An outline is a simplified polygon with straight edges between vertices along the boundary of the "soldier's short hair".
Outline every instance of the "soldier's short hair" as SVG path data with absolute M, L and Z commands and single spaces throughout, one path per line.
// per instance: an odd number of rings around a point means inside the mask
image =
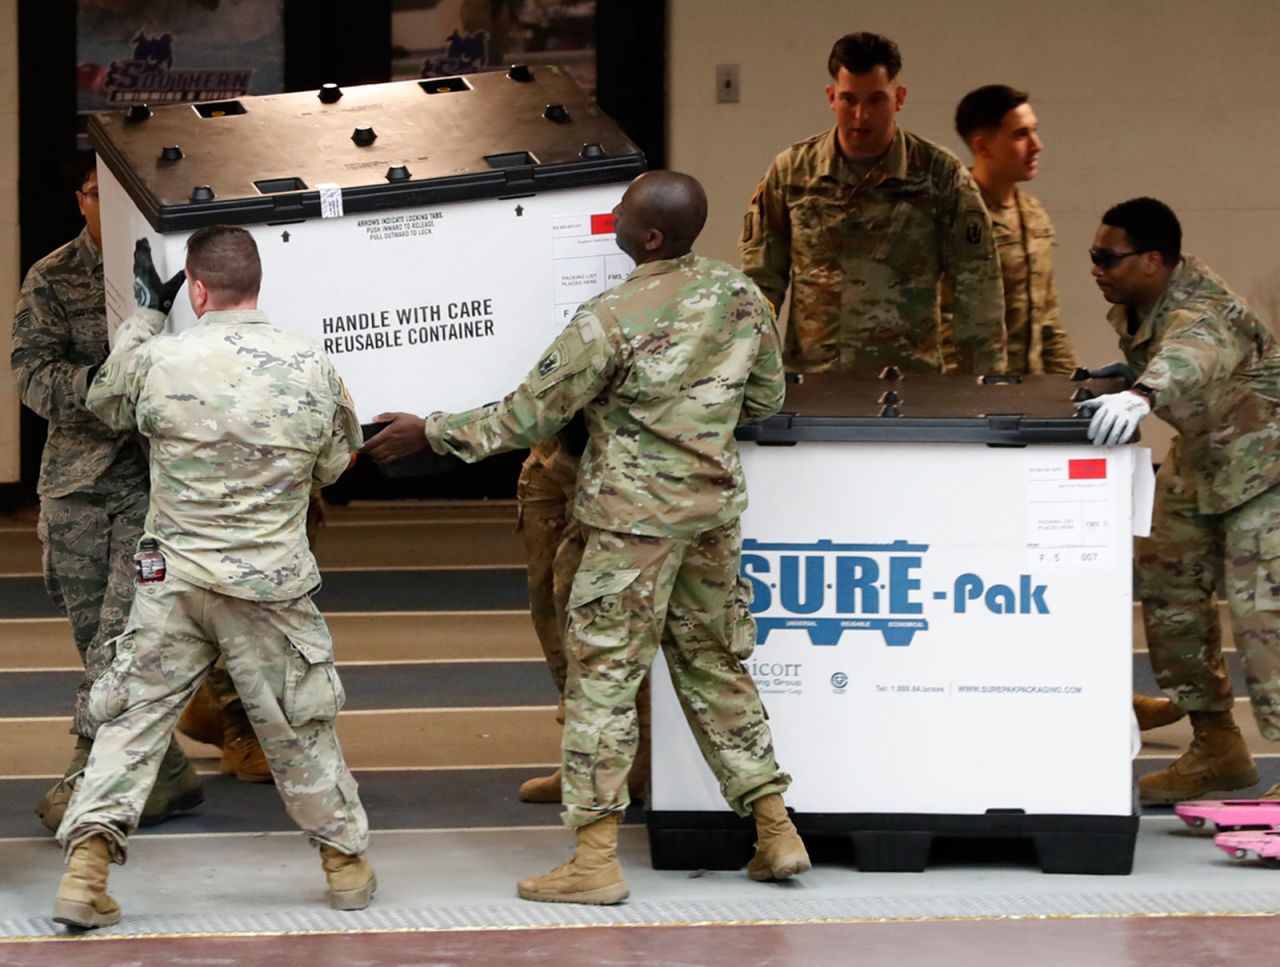
M 831 77 L 836 78 L 842 67 L 853 74 L 867 74 L 879 66 L 883 66 L 890 80 L 896 78 L 902 67 L 901 55 L 895 42 L 888 38 L 872 32 L 857 32 L 844 35 L 835 42 L 828 60 L 828 69 Z
M 1159 252 L 1166 265 L 1173 266 L 1181 259 L 1182 230 L 1178 219 L 1169 206 L 1159 200 L 1149 197 L 1139 197 L 1118 204 L 1109 209 L 1102 218 L 1102 224 L 1124 230 L 1135 250 Z
M 966 94 L 958 104 L 955 114 L 955 128 L 958 135 L 967 145 L 971 145 L 973 137 L 979 133 L 985 133 L 999 128 L 1008 112 L 1026 103 L 1029 99 L 1028 93 L 1003 84 L 994 84 L 981 87 Z
M 91 151 L 77 152 L 75 163 L 76 186 L 79 191 L 83 190 L 91 175 L 96 176 L 97 169 L 96 164 L 96 155 Z
M 256 296 L 260 290 L 262 271 L 258 249 L 252 236 L 247 230 L 238 227 L 215 225 L 199 229 L 191 235 L 187 242 L 186 271 L 189 276 L 199 280 L 208 288 L 211 297 L 216 303 L 231 304 Z

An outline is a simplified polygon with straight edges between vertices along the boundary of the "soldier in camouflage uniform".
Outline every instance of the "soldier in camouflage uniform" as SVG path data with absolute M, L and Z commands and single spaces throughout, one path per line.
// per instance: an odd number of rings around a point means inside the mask
M 570 591 L 583 554 L 584 539 L 580 525 L 572 513 L 579 459 L 557 435 L 531 447 L 530 454 L 523 465 L 517 487 L 521 531 L 527 554 L 527 572 L 531 618 L 560 699 L 556 720 L 563 726 L 567 661 L 562 644 Z M 639 747 L 627 779 L 632 796 L 643 795 L 649 779 L 650 700 L 647 676 L 637 696 Z M 549 775 L 528 780 L 520 786 L 519 797 L 525 802 L 554 803 L 562 802 L 561 769 Z
M 38 486 L 41 502 L 39 524 L 45 585 L 53 602 L 70 620 L 74 641 L 85 669 L 76 691 L 72 728 L 78 743 L 63 780 L 47 791 L 35 809 L 50 832 L 58 828 L 77 777 L 88 758 L 95 730 L 86 708 L 90 687 L 112 659 L 110 641 L 123 630 L 133 590 L 133 554 L 147 508 L 148 476 L 146 457 L 137 433 L 109 428 L 85 407 L 85 395 L 92 375 L 108 356 L 108 335 L 105 311 L 97 175 L 91 168 L 83 178 L 76 196 L 87 225 L 78 237 L 32 266 L 22 286 L 13 327 L 11 363 L 23 403 L 49 422 Z M 157 822 L 198 805 L 204 799 L 198 778 L 175 742 L 167 750 L 156 787 L 143 812 L 144 822 Z
M 1089 434 L 1096 444 L 1124 443 L 1152 409 L 1179 433 L 1159 471 L 1152 533 L 1137 543 L 1137 581 L 1152 664 L 1160 687 L 1190 714 L 1195 736 L 1190 749 L 1169 768 L 1139 779 L 1145 801 L 1173 802 L 1253 785 L 1259 773 L 1232 716 L 1233 698 L 1222 651 L 1214 589 L 1223 578 L 1233 627 L 1259 729 L 1265 738 L 1280 741 L 1280 349 L 1260 318 L 1202 263 L 1181 253 L 1181 229 L 1173 212 L 1155 199 L 1139 198 L 1115 206 L 1104 216 L 1091 252 L 1096 283 L 1113 308 L 1109 315 L 1127 362 L 1140 376 L 1130 389 L 1079 404 L 1094 415 Z M 1280 784 L 1267 795 L 1280 796 Z
M 159 335 L 183 274 L 161 285 L 143 241 L 134 259 L 140 310 L 121 327 L 114 349 L 88 391 L 87 404 L 109 427 L 136 428 L 150 439 L 152 487 L 145 535 L 156 542 L 168 568 L 157 580 L 139 582 L 126 629 L 116 644 L 114 661 L 90 690 L 90 713 L 100 725 L 88 766 L 58 833 L 70 866 L 55 900 L 55 920 L 89 928 L 119 921 L 119 906 L 105 893 L 108 860 L 124 863 L 126 844 L 183 706 L 221 654 L 267 757 L 288 813 L 320 848 L 332 905 L 340 910 L 366 907 L 377 884 L 363 856 L 368 840 L 367 819 L 339 745 L 334 720 L 344 700 L 328 628 L 310 596 L 321 580 L 304 532 L 311 482 L 331 483 L 348 467 L 362 434 L 349 399 L 329 360 L 314 342 L 273 327 L 256 307 L 262 271 L 253 238 L 243 229 L 214 227 L 198 230 L 188 241 L 189 296 L 200 324 L 176 336 Z
M 964 373 L 1005 371 L 1004 303 L 990 220 L 970 173 L 947 150 L 899 129 L 894 121 L 908 90 L 897 81 L 901 60 L 895 43 L 877 34 L 850 34 L 835 42 L 828 64 L 833 83 L 825 89 L 837 122 L 833 130 L 798 143 L 778 155 L 755 192 L 740 241 L 743 269 L 779 312 L 789 287 L 791 297 L 784 356 L 788 370 L 874 372 L 891 363 L 906 371 L 939 372 L 944 367 L 939 338 L 939 281 L 948 276 L 952 283 L 957 364 Z
M 1018 188 L 1019 183 L 1034 179 L 1042 146 L 1038 133 L 1038 121 L 1025 93 L 1004 85 L 990 85 L 971 92 L 957 105 L 955 128 L 975 156 L 972 173 L 991 218 L 1003 285 L 1008 371 L 1027 374 L 1070 373 L 1076 368 L 1075 355 L 1062 325 L 1053 268 L 1054 229 L 1040 201 Z M 956 369 L 949 290 L 944 292 L 942 343 L 949 370 Z
M 569 590 L 584 549 L 581 529 L 572 513 L 575 484 L 579 462 L 555 436 L 533 445 L 520 473 L 517 485 L 520 530 L 526 550 L 530 616 L 549 670 L 560 698 L 556 721 L 564 723 L 563 701 L 567 664 L 564 652 L 562 631 L 565 622 Z M 561 802 L 561 773 L 559 768 L 552 774 L 527 780 L 519 788 L 519 799 L 529 802 Z
M 705 196 L 696 180 L 670 172 L 652 172 L 634 181 L 615 210 L 617 243 L 638 265 L 625 282 L 586 302 L 516 391 L 501 402 L 459 414 L 385 415 L 393 424 L 365 445 L 376 460 L 394 459 L 424 446 L 472 460 L 544 439 L 583 408 L 590 437 L 579 473 L 574 512 L 587 539 L 583 559 L 573 581 L 566 634 L 568 669 L 563 756 L 565 822 L 577 831 L 575 858 L 544 876 L 520 881 L 517 893 L 527 900 L 615 904 L 629 895 L 616 858 L 617 824 L 629 800 L 625 781 L 636 747 L 635 695 L 660 646 L 688 721 L 728 803 L 740 814 L 755 813 L 759 841 L 747 873 L 757 879 L 787 878 L 809 868 L 808 858 L 781 801 L 790 779 L 777 765 L 764 709 L 743 660 L 755 645 L 748 593 L 738 575 L 741 538 L 738 518 L 746 504 L 745 484 L 733 436 L 736 424 L 769 416 L 781 406 L 785 384 L 773 316 L 754 284 L 728 265 L 695 256 L 690 249 L 706 217 Z

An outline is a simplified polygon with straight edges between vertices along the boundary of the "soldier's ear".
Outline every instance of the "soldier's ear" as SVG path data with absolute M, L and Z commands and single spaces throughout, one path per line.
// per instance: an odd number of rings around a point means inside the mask
M 661 251 L 666 240 L 663 233 L 659 228 L 651 228 L 646 231 L 645 238 L 645 250 L 649 252 Z
M 896 90 L 895 95 L 895 110 L 901 110 L 906 100 L 908 91 L 907 87 L 903 85 L 899 85 Z

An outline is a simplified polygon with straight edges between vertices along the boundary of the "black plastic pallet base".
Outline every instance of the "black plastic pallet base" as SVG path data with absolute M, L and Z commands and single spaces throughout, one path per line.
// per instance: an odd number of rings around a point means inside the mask
M 1138 823 L 1138 816 L 1087 816 L 994 813 L 982 815 L 892 814 L 798 814 L 793 817 L 802 835 L 825 841 L 842 838 L 852 845 L 854 863 L 864 872 L 923 872 L 937 843 L 949 840 L 1027 840 L 1033 845 L 1039 868 L 1045 873 L 1106 875 L 1129 875 L 1132 871 Z M 738 870 L 751 858 L 755 836 L 753 822 L 728 813 L 653 811 L 647 813 L 652 865 L 661 870 Z

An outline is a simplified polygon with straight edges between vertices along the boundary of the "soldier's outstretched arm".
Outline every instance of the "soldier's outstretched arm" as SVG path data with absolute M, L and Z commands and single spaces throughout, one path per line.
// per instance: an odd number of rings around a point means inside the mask
M 140 309 L 123 323 L 117 333 L 116 342 L 107 359 L 95 376 L 86 395 L 86 406 L 108 426 L 118 430 L 136 429 L 136 400 L 150 362 L 146 352 L 149 341 L 163 329 L 166 316 L 162 310 Z
M 965 373 L 1003 373 L 1007 367 L 1003 285 L 989 217 L 977 186 L 968 171 L 957 163 L 954 183 L 939 201 L 946 209 L 939 215 L 950 220 L 942 235 L 942 268 L 951 283 L 955 350 L 958 370 Z
M 85 405 L 85 397 L 94 367 L 70 362 L 68 352 L 71 344 L 70 325 L 63 307 L 54 297 L 46 279 L 40 273 L 30 273 L 23 282 L 13 325 L 10 361 L 22 402 L 44 419 L 60 422 L 94 419 Z
M 602 390 L 614 372 L 625 343 L 615 322 L 598 308 L 581 308 L 516 390 L 501 401 L 457 414 L 434 414 L 426 420 L 425 437 L 436 453 L 451 453 L 470 463 L 500 452 L 533 445 L 558 431 Z
M 1154 395 L 1153 404 L 1159 406 L 1193 394 L 1205 386 L 1233 372 L 1244 358 L 1244 350 L 1232 327 L 1223 320 L 1203 313 L 1174 310 L 1169 316 L 1168 327 L 1159 349 L 1139 376 L 1138 383 Z
M 756 283 L 776 313 L 780 312 L 789 282 L 791 262 L 791 243 L 790 218 L 786 205 L 785 190 L 776 159 L 757 187 L 744 220 L 743 231 L 739 245 L 743 272 Z
M 757 353 L 745 385 L 744 401 L 737 425 L 757 422 L 775 414 L 782 406 L 785 394 L 785 377 L 776 320 L 772 312 L 766 310 L 760 324 L 761 332 Z

